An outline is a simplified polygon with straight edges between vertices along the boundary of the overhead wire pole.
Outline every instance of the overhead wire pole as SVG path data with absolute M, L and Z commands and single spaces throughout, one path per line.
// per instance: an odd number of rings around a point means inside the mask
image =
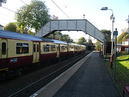
M 58 6 L 56 2 L 53 0 L 51 0 L 52 2 L 63 14 L 69 18 L 69 16 L 59 7 L 61 6 Z

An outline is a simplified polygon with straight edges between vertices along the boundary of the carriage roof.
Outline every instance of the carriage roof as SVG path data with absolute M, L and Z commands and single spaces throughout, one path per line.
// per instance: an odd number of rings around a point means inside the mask
M 37 41 L 41 41 L 43 40 L 38 37 L 26 34 L 23 34 L 15 32 L 8 31 L 0 30 L 0 37 L 5 38 L 9 38 L 13 39 L 24 40 Z
M 38 41 L 51 42 L 59 44 L 66 44 L 68 43 L 58 40 L 51 39 L 41 38 L 36 36 L 25 34 L 23 34 L 15 32 L 8 31 L 2 30 L 0 30 L 0 36 L 1 38 L 5 38 L 9 39 L 7 38 L 12 39 L 24 40 L 31 41 Z

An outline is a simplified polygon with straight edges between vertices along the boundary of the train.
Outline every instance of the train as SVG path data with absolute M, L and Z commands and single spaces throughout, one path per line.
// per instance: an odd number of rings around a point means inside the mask
M 68 43 L 63 41 L 51 39 L 42 38 L 26 34 L 16 33 L 18 32 L 13 32 L 2 30 L 0 30 L 0 73 L 2 72 L 6 72 L 14 70 L 18 70 L 24 67 L 28 66 L 28 64 L 33 64 L 40 63 L 51 62 L 59 59 L 64 57 L 68 57 L 73 55 L 85 52 L 86 48 L 84 45 L 81 45 L 73 43 Z

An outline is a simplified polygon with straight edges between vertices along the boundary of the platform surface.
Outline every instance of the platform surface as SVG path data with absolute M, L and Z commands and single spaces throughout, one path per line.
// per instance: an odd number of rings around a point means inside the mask
M 112 81 L 107 69 L 104 63 L 104 62 L 103 58 L 100 57 L 98 52 L 93 52 L 90 57 L 84 63 L 79 69 L 65 84 L 53 97 L 120 97 L 120 96 Z

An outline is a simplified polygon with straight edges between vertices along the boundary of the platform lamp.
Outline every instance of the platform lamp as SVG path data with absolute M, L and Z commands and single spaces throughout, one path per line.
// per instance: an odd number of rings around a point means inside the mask
M 101 10 L 106 10 L 104 11 L 109 10 L 112 12 L 112 13 L 110 17 L 110 18 L 112 21 L 112 29 L 111 33 L 112 31 L 111 36 L 111 55 L 113 61 L 114 49 L 113 47 L 114 43 L 114 38 L 113 34 L 114 30 L 114 25 L 115 19 L 114 15 L 113 10 L 108 8 L 109 7 L 102 7 Z M 112 66 L 111 65 L 111 67 L 112 67 Z

